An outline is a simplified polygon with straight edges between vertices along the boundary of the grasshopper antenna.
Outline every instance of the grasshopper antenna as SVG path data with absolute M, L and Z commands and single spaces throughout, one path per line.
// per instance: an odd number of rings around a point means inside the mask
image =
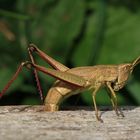
M 134 60 L 132 64 L 132 69 L 134 69 L 134 67 L 140 63 L 140 56 Z
M 43 101 L 43 96 L 42 89 L 40 84 L 40 80 L 39 79 L 37 70 L 34 68 L 34 74 L 37 86 L 41 100 Z M 33 48 L 32 44 L 30 44 L 28 49 L 29 55 L 30 58 L 32 63 L 35 64 L 35 61 L 33 57 L 31 52 L 35 51 L 34 50 L 34 46 Z

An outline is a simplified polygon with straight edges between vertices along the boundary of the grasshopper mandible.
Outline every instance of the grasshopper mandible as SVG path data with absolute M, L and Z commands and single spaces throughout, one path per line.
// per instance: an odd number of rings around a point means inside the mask
M 23 66 L 24 66 L 29 69 L 33 67 L 37 83 L 41 97 L 42 97 L 42 92 L 41 88 L 37 74 L 38 70 L 53 77 L 57 79 L 50 90 L 49 90 L 44 102 L 46 111 L 55 111 L 59 110 L 59 107 L 62 100 L 72 95 L 77 94 L 83 91 L 88 90 L 93 90 L 92 95 L 95 111 L 96 119 L 102 122 L 102 120 L 98 112 L 99 111 L 96 104 L 96 99 L 95 97 L 97 92 L 100 88 L 104 86 L 107 87 L 110 92 L 108 94 L 110 98 L 113 108 L 118 116 L 120 116 L 118 115 L 124 116 L 117 106 L 117 98 L 115 92 L 123 88 L 127 81 L 135 66 L 140 63 L 140 57 L 139 57 L 131 63 L 122 64 L 118 65 L 102 65 L 88 66 L 72 68 L 71 69 L 65 66 L 52 58 L 46 54 L 38 48 L 33 44 L 30 44 L 28 50 L 31 61 L 22 62 L 21 64 L 12 78 L 5 87 L 0 94 L 0 97 L 4 94 L 9 87 L 16 78 L 21 70 Z M 36 64 L 32 54 L 34 51 L 54 69 L 44 67 Z

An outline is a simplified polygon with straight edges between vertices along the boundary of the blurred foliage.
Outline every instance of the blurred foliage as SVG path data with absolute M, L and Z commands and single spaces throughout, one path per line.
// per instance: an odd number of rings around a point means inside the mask
M 130 1 L 132 0 L 75 0 L 33 0 L 27 1 L 19 0 L 15 1 L 11 0 L 1 0 L 0 3 L 0 73 L 0 90 L 4 87 L 8 81 L 15 72 L 20 63 L 29 59 L 27 49 L 29 43 L 31 42 L 37 45 L 42 50 L 49 55 L 69 67 L 73 67 L 100 64 L 118 64 L 126 62 L 130 62 L 140 55 L 140 1 L 138 0 Z M 20 75 L 14 82 L 8 91 L 0 101 L 0 105 L 17 104 L 37 104 L 41 103 L 37 92 L 35 80 L 32 72 L 24 68 Z M 127 105 L 126 104 L 140 105 L 140 93 L 139 95 L 140 87 L 140 68 L 138 65 L 127 84 L 117 95 L 119 99 L 119 104 Z M 78 104 L 83 105 L 92 105 L 92 98 L 90 92 L 85 92 L 79 95 L 73 96 L 63 103 L 74 105 Z M 39 72 L 39 74 L 43 91 L 45 97 L 48 90 L 51 86 L 54 79 Z M 105 88 L 97 93 L 97 103 L 101 105 L 110 105 L 110 101 L 106 93 Z M 43 65 L 48 67 L 48 65 L 41 60 L 38 56 L 34 56 L 36 59 L 38 64 Z

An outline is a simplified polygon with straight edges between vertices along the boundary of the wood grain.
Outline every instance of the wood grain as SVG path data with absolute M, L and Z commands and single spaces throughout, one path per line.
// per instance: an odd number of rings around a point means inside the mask
M 140 140 L 140 107 L 122 107 L 122 111 L 124 112 L 125 118 L 118 118 L 115 113 L 115 112 L 107 108 L 106 107 L 102 109 L 102 118 L 104 121 L 104 123 L 97 122 L 94 113 L 90 108 L 82 107 L 76 110 L 69 110 L 53 112 L 44 112 L 43 106 L 25 106 L 0 106 L 0 139 L 7 140 L 92 140 L 90 139 L 99 140 Z

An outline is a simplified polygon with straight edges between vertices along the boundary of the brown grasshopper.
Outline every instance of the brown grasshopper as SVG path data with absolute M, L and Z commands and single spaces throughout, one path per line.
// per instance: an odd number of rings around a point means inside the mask
M 139 57 L 131 63 L 122 64 L 118 65 L 104 65 L 88 66 L 72 68 L 71 69 L 58 62 L 37 48 L 34 44 L 30 44 L 28 50 L 31 61 L 22 62 L 21 64 L 12 78 L 5 87 L 0 94 L 0 97 L 4 94 L 11 84 L 16 78 L 24 65 L 26 67 L 29 69 L 32 67 L 34 68 L 35 75 L 37 83 L 41 97 L 42 97 L 42 93 L 39 81 L 37 74 L 37 71 L 40 71 L 53 77 L 57 79 L 50 90 L 49 90 L 44 102 L 46 111 L 57 111 L 62 100 L 70 96 L 86 90 L 92 90 L 92 96 L 95 109 L 95 113 L 97 120 L 101 121 L 102 123 L 102 120 L 98 112 L 96 101 L 95 97 L 97 92 L 100 88 L 104 86 L 107 87 L 110 92 L 108 94 L 110 98 L 113 107 L 115 111 L 118 116 L 120 115 L 123 116 L 122 112 L 118 110 L 117 103 L 117 99 L 116 95 L 114 91 L 117 91 L 124 87 L 127 81 L 129 76 L 132 72 L 135 66 L 139 63 L 140 63 L 140 57 Z M 53 68 L 54 69 L 46 68 L 44 67 L 36 64 L 33 58 L 32 53 L 33 52 L 35 52 Z

